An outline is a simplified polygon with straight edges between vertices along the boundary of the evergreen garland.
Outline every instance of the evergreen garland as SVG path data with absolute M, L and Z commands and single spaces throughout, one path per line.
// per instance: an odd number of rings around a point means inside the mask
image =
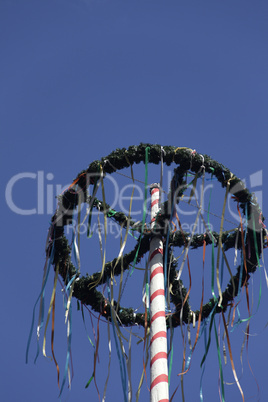
M 249 280 L 251 274 L 256 270 L 261 250 L 261 236 L 266 235 L 262 225 L 264 218 L 255 198 L 245 187 L 243 183 L 224 166 L 206 155 L 200 155 L 187 148 L 178 148 L 171 146 L 164 146 L 149 144 L 141 144 L 137 146 L 131 146 L 127 149 L 117 149 L 101 160 L 92 162 L 87 169 L 79 173 L 72 184 L 58 199 L 58 206 L 56 212 L 52 218 L 50 243 L 47 251 L 49 255 L 53 252 L 53 263 L 55 268 L 59 263 L 59 272 L 66 284 L 74 276 L 76 276 L 73 292 L 73 296 L 109 320 L 111 316 L 109 303 L 102 293 L 96 290 L 96 286 L 105 283 L 112 273 L 116 276 L 121 274 L 122 266 L 124 271 L 128 270 L 133 262 L 138 251 L 136 263 L 149 251 L 151 231 L 142 231 L 142 225 L 127 217 L 124 213 L 115 211 L 107 204 L 88 196 L 88 185 L 95 185 L 98 180 L 107 173 L 111 174 L 118 170 L 126 168 L 135 163 L 144 162 L 146 148 L 149 147 L 149 163 L 160 164 L 162 155 L 164 163 L 169 166 L 172 162 L 178 165 L 174 170 L 168 201 L 162 204 L 157 220 L 157 229 L 162 236 L 166 236 L 168 224 L 170 217 L 170 205 L 175 193 L 178 201 L 186 184 L 184 180 L 185 174 L 188 170 L 194 173 L 198 173 L 203 165 L 206 172 L 216 177 L 224 188 L 230 182 L 230 190 L 244 214 L 247 209 L 248 221 L 254 221 L 254 226 L 250 225 L 247 232 L 246 249 L 250 250 L 247 262 L 247 270 L 240 266 L 223 293 L 223 299 L 220 307 L 216 306 L 217 302 L 213 298 L 204 305 L 202 311 L 202 320 L 209 316 L 214 307 L 216 312 L 224 311 L 239 291 L 240 270 L 242 269 L 242 284 Z M 71 261 L 71 249 L 67 239 L 64 234 L 64 227 L 72 222 L 74 209 L 78 206 L 79 200 L 83 203 L 90 204 L 92 208 L 98 207 L 101 212 L 105 212 L 107 217 L 114 220 L 125 229 L 129 225 L 130 230 L 138 232 L 140 237 L 132 251 L 124 255 L 122 263 L 115 266 L 117 258 L 105 264 L 103 274 L 95 273 L 90 276 L 81 276 Z M 172 326 L 175 327 L 181 324 L 181 310 L 187 291 L 181 280 L 177 280 L 176 261 L 172 259 L 171 247 L 186 247 L 191 234 L 178 231 L 169 235 L 168 244 L 168 263 L 170 267 L 171 301 L 175 307 L 175 311 L 171 315 Z M 122 307 L 115 302 L 114 305 L 117 310 L 118 324 L 128 326 L 136 324 L 145 326 L 145 319 L 143 314 L 135 314 L 134 309 Z M 238 235 L 238 248 L 242 249 L 241 233 L 233 232 L 222 233 L 222 244 L 225 250 L 234 247 Z M 208 244 L 212 243 L 211 236 L 196 233 L 191 240 L 191 248 L 195 249 L 203 246 L 204 241 Z M 182 322 L 187 323 L 193 321 L 193 314 L 197 320 L 200 314 L 198 310 L 190 314 L 191 310 L 188 299 L 183 306 Z M 220 237 L 218 233 L 212 232 L 216 245 Z

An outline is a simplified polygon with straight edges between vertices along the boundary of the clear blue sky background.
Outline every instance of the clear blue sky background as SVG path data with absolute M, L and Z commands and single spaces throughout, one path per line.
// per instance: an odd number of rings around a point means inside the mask
M 44 172 L 44 197 L 59 184 L 65 186 L 92 161 L 108 154 L 114 149 L 145 142 L 194 148 L 229 167 L 236 175 L 247 180 L 253 173 L 263 170 L 262 180 L 252 191 L 262 191 L 264 216 L 267 215 L 268 75 L 268 3 L 263 0 L 216 1 L 212 0 L 165 1 L 47 0 L 0 0 L 0 62 L 1 178 L 3 191 L 15 174 Z M 55 366 L 47 359 L 40 357 L 34 366 L 35 339 L 31 347 L 29 365 L 24 364 L 33 306 L 40 290 L 45 253 L 44 246 L 51 215 L 50 206 L 45 198 L 44 213 L 21 215 L 11 210 L 2 191 L 1 204 L 2 214 L 1 293 L 0 399 L 5 402 L 34 401 L 58 401 L 58 392 Z M 267 309 L 268 297 L 262 270 L 262 304 L 252 320 L 250 345 L 249 359 L 260 388 L 260 394 L 248 367 L 246 353 L 244 357 L 244 372 L 242 376 L 239 356 L 243 335 L 240 327 L 235 331 L 232 345 L 236 355 L 236 366 L 246 398 L 268 401 L 267 378 L 267 330 L 263 330 L 268 320 Z M 98 401 L 97 393 L 93 382 L 87 390 L 84 386 L 92 373 L 93 351 L 74 303 L 73 356 L 75 373 L 71 391 L 64 389 L 62 401 Z M 23 209 L 37 208 L 37 179 L 19 180 L 14 187 L 13 198 L 14 204 Z M 218 366 L 214 342 L 208 361 L 203 382 L 205 402 L 218 400 Z M 202 340 L 198 345 L 192 368 L 185 379 L 185 401 L 199 401 L 200 361 L 204 348 Z M 112 372 L 107 395 L 107 402 L 123 400 L 117 357 L 113 346 Z M 65 329 L 63 324 L 56 334 L 58 359 L 63 373 L 66 349 Z M 137 351 L 133 361 L 132 373 L 135 393 L 142 369 L 142 358 Z M 98 377 L 101 390 L 107 374 L 107 351 L 98 367 Z M 226 386 L 226 401 L 242 400 L 238 388 L 234 386 Z M 180 381 L 176 376 L 182 365 L 176 354 L 173 365 L 172 392 Z M 62 322 L 64 314 L 58 287 L 57 320 Z M 254 298 L 257 305 L 260 274 L 256 273 Z M 101 338 L 103 349 L 107 348 L 107 330 L 103 326 Z M 141 396 L 141 402 L 150 399 L 144 384 Z M 88 333 L 93 337 L 90 319 L 87 315 Z M 232 373 L 228 370 L 226 381 L 233 382 Z M 176 342 L 180 345 L 180 331 L 177 329 Z M 92 254 L 92 272 L 99 270 L 94 267 L 94 254 Z M 181 400 L 180 389 L 174 400 Z M 47 304 L 51 294 L 47 291 Z

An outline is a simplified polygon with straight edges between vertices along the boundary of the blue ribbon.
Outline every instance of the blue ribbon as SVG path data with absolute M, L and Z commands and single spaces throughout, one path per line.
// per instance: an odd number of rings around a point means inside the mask
M 113 331 L 116 347 L 117 354 L 119 362 L 121 378 L 122 385 L 123 389 L 124 397 L 124 401 L 127 402 L 128 398 L 127 397 L 127 383 L 126 372 L 125 361 L 121 353 L 120 352 L 116 335 L 115 327 L 112 313 L 111 315 L 111 319 Z M 110 288 L 109 283 L 107 278 L 107 283 L 108 297 L 111 304 L 111 299 Z
M 31 324 L 30 331 L 27 344 L 26 353 L 26 364 L 28 363 L 28 359 L 29 349 L 33 332 L 35 317 L 35 311 L 37 304 L 41 298 L 44 300 L 45 289 L 50 270 L 51 265 L 54 257 L 54 241 L 51 252 L 51 254 L 49 260 L 47 271 L 43 285 L 39 295 L 34 305 Z M 39 354 L 39 342 L 37 342 L 37 350 L 34 362 L 36 362 L 37 358 Z M 41 329 L 43 325 L 44 317 L 44 308 L 43 306 L 42 312 L 42 316 L 40 328 Z M 44 302 L 43 305 L 44 307 Z
M 69 311 L 68 315 L 69 325 L 69 330 L 67 348 L 67 352 L 65 366 L 64 374 L 61 387 L 59 396 L 61 395 L 65 384 L 67 375 L 70 357 L 71 349 L 72 329 L 72 303 L 70 303 Z M 71 292 L 68 292 L 72 284 L 76 277 L 76 275 L 74 275 L 69 281 L 66 287 L 67 301 L 70 293 Z M 64 304 L 65 302 L 65 309 L 67 308 L 67 304 L 65 299 Z

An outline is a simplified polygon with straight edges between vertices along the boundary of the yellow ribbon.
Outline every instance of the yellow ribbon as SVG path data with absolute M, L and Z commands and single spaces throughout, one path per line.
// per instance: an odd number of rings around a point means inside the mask
M 220 230 L 219 234 L 218 247 L 217 257 L 216 268 L 216 278 L 219 295 L 219 300 L 218 305 L 220 308 L 222 301 L 222 294 L 219 276 L 219 268 L 220 258 L 220 254 L 222 247 L 222 239 L 223 227 L 225 211 L 228 193 L 229 193 L 230 181 L 231 180 L 233 175 L 231 173 L 231 179 L 229 179 L 227 183 L 224 201 L 221 219 Z
M 59 270 L 59 264 L 57 264 L 56 270 L 55 272 L 53 289 L 50 302 L 47 318 L 45 327 L 43 343 L 43 355 L 44 357 L 48 357 L 46 354 L 45 348 L 46 344 L 46 333 L 50 317 L 52 307 L 55 296 L 57 282 Z M 52 359 L 50 356 L 49 358 L 52 360 Z

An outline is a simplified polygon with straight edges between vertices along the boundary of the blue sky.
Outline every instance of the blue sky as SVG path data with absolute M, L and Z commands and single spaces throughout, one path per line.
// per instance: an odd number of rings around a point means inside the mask
M 222 163 L 239 177 L 246 179 L 247 186 L 261 197 L 265 217 L 268 182 L 266 170 L 267 153 L 268 53 L 267 1 L 172 1 L 41 0 L 35 1 L 1 0 L 0 5 L 1 94 L 1 180 L 5 189 L 14 181 L 12 200 L 3 194 L 1 199 L 3 232 L 2 263 L 2 311 L 0 397 L 7 402 L 58 400 L 56 369 L 51 361 L 40 356 L 34 365 L 35 347 L 34 337 L 30 348 L 29 365 L 25 365 L 25 354 L 33 307 L 40 290 L 45 259 L 45 242 L 51 216 L 56 205 L 55 195 L 93 161 L 107 155 L 113 150 L 144 142 L 189 147 Z M 268 399 L 267 382 L 267 309 L 268 296 L 263 269 L 254 276 L 253 290 L 254 312 L 257 305 L 261 277 L 262 283 L 261 305 L 252 319 L 250 329 L 249 360 L 260 389 L 259 393 L 244 350 L 243 375 L 239 358 L 244 328 L 239 327 L 230 335 L 236 366 L 246 398 L 264 401 Z M 80 312 L 73 301 L 73 355 L 74 375 L 71 391 L 64 389 L 61 401 L 99 400 L 94 383 L 86 390 L 85 386 L 92 373 L 93 349 L 87 338 Z M 205 402 L 218 400 L 218 364 L 214 342 L 207 360 L 203 383 Z M 192 368 L 185 378 L 185 400 L 198 401 L 201 371 L 199 365 L 205 350 L 202 338 L 193 357 Z M 63 376 L 66 352 L 66 330 L 60 289 L 58 285 L 56 316 L 57 323 L 55 352 L 58 356 Z M 112 344 L 112 371 L 107 392 L 107 402 L 123 400 L 120 372 L 114 343 Z M 104 323 L 101 327 L 101 351 L 97 374 L 98 386 L 102 392 L 107 373 L 107 327 Z M 82 273 L 99 271 L 99 245 L 87 238 L 89 263 L 83 259 Z M 132 348 L 132 372 L 134 395 L 142 370 L 142 348 L 134 344 Z M 129 298 L 134 300 L 140 285 L 138 305 L 142 303 L 142 282 L 137 277 L 130 280 Z M 177 375 L 181 367 L 181 355 L 178 350 L 173 363 L 171 394 L 179 383 Z M 226 401 L 242 399 L 236 385 L 226 385 Z M 49 303 L 53 282 L 51 274 L 46 295 L 46 309 Z M 147 401 L 149 396 L 145 383 L 139 401 Z M 134 174 L 144 181 L 144 166 L 135 170 Z M 94 339 L 90 318 L 87 314 L 87 333 Z M 226 368 L 226 382 L 233 382 L 232 371 Z M 176 344 L 181 345 L 180 330 L 176 329 Z M 174 400 L 182 400 L 180 387 Z M 38 195 L 38 188 L 44 198 L 44 205 Z

